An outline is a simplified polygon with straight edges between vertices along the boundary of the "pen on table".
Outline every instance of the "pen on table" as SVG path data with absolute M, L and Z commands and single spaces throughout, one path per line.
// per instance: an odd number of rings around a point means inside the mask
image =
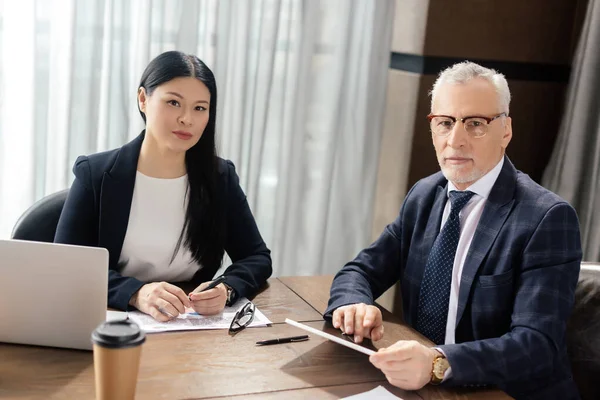
M 297 336 L 267 340 L 256 342 L 257 345 L 268 345 L 286 343 L 305 341 L 309 339 L 309 335 L 300 335 L 302 336 Z
M 226 277 L 222 275 L 220 276 L 214 280 L 207 286 L 203 289 L 199 291 L 202 292 L 203 292 L 214 288 L 225 281 Z M 188 297 L 192 295 L 193 291 Z M 195 292 L 197 293 L 199 293 L 200 292 Z

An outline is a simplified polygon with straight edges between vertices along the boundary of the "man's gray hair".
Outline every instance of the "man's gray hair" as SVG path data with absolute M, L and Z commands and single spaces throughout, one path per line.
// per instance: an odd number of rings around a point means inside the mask
M 475 78 L 482 78 L 487 80 L 495 86 L 499 99 L 499 103 L 501 108 L 500 112 L 504 112 L 509 113 L 509 108 L 511 96 L 507 81 L 504 75 L 493 69 L 486 68 L 473 62 L 465 61 L 453 65 L 442 71 L 435 82 L 430 93 L 433 107 L 433 101 L 440 86 L 445 83 L 458 84 L 463 84 Z

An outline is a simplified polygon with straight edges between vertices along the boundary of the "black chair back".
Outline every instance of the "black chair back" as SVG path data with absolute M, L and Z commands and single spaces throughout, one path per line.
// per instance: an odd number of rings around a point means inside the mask
M 69 191 L 69 188 L 65 190 L 48 195 L 32 205 L 19 219 L 15 225 L 12 234 L 12 239 L 46 242 L 53 242 L 58 222 Z
M 582 262 L 579 280 L 576 290 L 574 308 L 567 329 L 567 347 L 572 368 L 573 376 L 583 400 L 595 400 L 600 399 L 600 388 L 596 381 L 600 373 L 600 263 Z

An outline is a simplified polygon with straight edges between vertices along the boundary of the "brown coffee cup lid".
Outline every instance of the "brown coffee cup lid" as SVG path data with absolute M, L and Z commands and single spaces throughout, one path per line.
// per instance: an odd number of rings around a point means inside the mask
M 134 347 L 142 344 L 145 340 L 145 334 L 136 323 L 128 319 L 124 320 L 116 320 L 104 322 L 95 329 L 91 337 L 93 343 L 102 347 L 111 348 L 121 348 Z

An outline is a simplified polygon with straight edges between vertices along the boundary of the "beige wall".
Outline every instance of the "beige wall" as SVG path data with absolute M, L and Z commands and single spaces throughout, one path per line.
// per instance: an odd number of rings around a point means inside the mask
M 390 69 L 388 75 L 388 86 L 383 137 L 381 147 L 372 234 L 373 241 L 377 238 L 388 223 L 392 222 L 397 215 L 407 191 L 413 140 L 422 78 L 421 74 Z M 429 0 L 396 0 L 395 15 L 391 51 L 402 53 L 423 54 L 425 38 Z M 378 303 L 390 311 L 395 310 L 396 287 L 395 285 L 378 299 Z

